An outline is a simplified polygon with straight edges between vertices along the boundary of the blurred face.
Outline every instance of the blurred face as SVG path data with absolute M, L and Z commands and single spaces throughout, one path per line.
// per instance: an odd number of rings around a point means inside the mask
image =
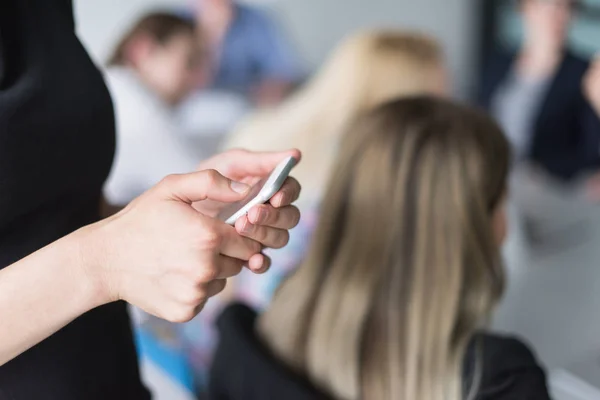
M 199 0 L 199 3 L 201 7 L 207 6 L 212 7 L 229 7 L 233 5 L 232 0 Z
M 573 0 L 522 0 L 522 13 L 524 21 L 526 34 L 529 39 L 535 42 L 551 42 L 554 44 L 563 44 L 567 37 L 570 23 L 578 3 Z
M 139 52 L 135 65 L 143 81 L 157 93 L 162 99 L 171 104 L 177 104 L 206 81 L 206 71 L 204 67 L 201 49 L 194 35 L 181 33 L 173 36 L 165 43 L 158 43 L 152 40 L 148 41 Z

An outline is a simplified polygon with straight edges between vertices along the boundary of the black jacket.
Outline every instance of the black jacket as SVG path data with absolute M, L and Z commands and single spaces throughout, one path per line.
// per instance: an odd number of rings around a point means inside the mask
M 586 171 L 600 168 L 600 120 L 585 98 L 582 88 L 582 80 L 589 66 L 589 62 L 567 51 L 552 81 L 544 100 L 537 114 L 530 150 L 529 159 L 543 168 L 552 175 L 563 180 L 569 180 Z M 498 52 L 491 59 L 485 69 L 480 87 L 479 104 L 489 110 L 494 95 L 513 67 L 516 54 Z
M 217 400 L 293 400 L 330 399 L 312 386 L 307 380 L 291 371 L 271 355 L 255 334 L 254 326 L 257 315 L 254 311 L 244 305 L 233 305 L 224 311 L 218 322 L 221 338 L 215 357 L 210 377 L 207 398 Z M 477 400 L 549 400 L 544 371 L 537 363 L 531 351 L 522 343 L 514 339 L 488 335 L 478 335 L 479 347 L 482 351 L 483 372 L 482 383 Z M 473 365 L 475 358 L 474 346 L 470 346 L 465 362 L 465 375 L 469 374 L 469 365 Z

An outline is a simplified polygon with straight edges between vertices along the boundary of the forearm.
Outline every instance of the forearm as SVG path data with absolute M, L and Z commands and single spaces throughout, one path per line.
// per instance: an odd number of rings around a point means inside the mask
M 84 239 L 81 232 L 76 232 L 44 248 L 0 271 L 0 365 L 4 364 L 54 333 L 85 312 L 102 304 L 100 290 L 82 266 L 81 243 Z

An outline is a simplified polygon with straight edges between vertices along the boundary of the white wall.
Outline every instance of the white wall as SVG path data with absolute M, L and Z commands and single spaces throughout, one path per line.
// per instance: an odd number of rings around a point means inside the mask
M 292 34 L 310 65 L 317 65 L 334 45 L 347 34 L 364 27 L 374 27 L 378 26 L 419 29 L 434 35 L 443 42 L 449 59 L 449 63 L 454 75 L 457 92 L 463 94 L 467 88 L 474 72 L 474 51 L 477 23 L 476 9 L 470 5 L 476 2 L 469 0 L 287 0 L 274 4 L 275 10 Z
M 101 63 L 106 60 L 115 43 L 134 20 L 146 10 L 156 8 L 182 6 L 189 4 L 189 0 L 90 0 L 74 0 L 77 29 L 79 36 L 96 62 Z
M 347 34 L 364 27 L 383 26 L 388 27 L 415 28 L 429 32 L 440 38 L 446 47 L 450 66 L 455 77 L 455 85 L 458 93 L 463 94 L 468 89 L 474 74 L 474 39 L 476 35 L 476 11 L 472 0 L 258 0 L 252 1 L 265 3 L 280 20 L 280 24 L 288 32 L 309 68 L 319 65 L 334 45 Z M 97 61 L 105 60 L 111 48 L 130 22 L 145 10 L 162 6 L 172 7 L 190 4 L 189 0 L 75 0 L 79 34 Z

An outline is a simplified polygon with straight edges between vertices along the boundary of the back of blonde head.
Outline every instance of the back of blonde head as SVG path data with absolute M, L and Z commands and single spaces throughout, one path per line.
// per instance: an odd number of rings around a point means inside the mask
M 303 184 L 303 194 L 318 194 L 329 175 L 331 164 L 336 152 L 340 135 L 351 121 L 364 111 L 393 98 L 430 92 L 432 88 L 432 75 L 442 69 L 442 54 L 436 42 L 424 35 L 394 31 L 374 31 L 355 35 L 345 41 L 333 54 L 321 71 L 299 92 L 278 108 L 260 113 L 244 123 L 230 138 L 225 147 L 240 147 L 256 150 L 278 150 L 295 147 L 303 151 L 303 161 L 293 173 Z
M 489 314 L 502 292 L 504 279 L 491 222 L 493 210 L 501 203 L 509 161 L 509 148 L 501 131 L 487 116 L 448 102 L 426 98 L 416 98 L 396 101 L 380 107 L 360 119 L 344 140 L 322 209 L 313 244 L 304 263 L 279 289 L 271 306 L 260 319 L 258 331 L 276 355 L 336 399 L 457 400 L 462 398 L 461 366 L 466 346 L 474 331 Z

